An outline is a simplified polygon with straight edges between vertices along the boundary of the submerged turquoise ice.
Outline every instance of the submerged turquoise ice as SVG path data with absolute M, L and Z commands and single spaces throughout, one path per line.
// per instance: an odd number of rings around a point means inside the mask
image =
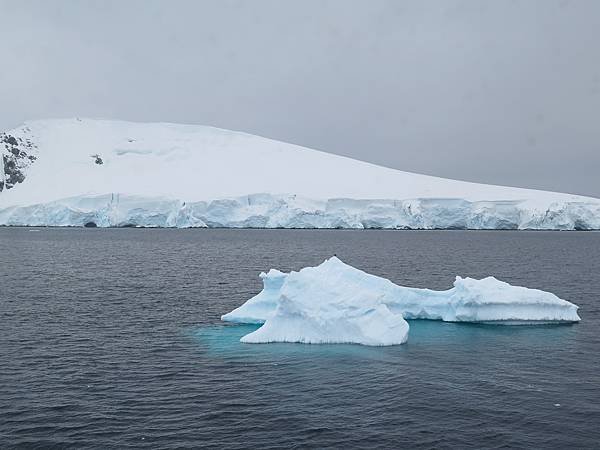
M 570 323 L 579 321 L 578 306 L 560 298 L 549 292 L 512 285 L 492 277 L 477 279 L 456 277 L 453 288 L 443 291 L 398 286 L 387 279 L 369 274 L 346 264 L 335 256 L 314 267 L 308 267 L 296 272 L 284 273 L 274 269 L 260 275 L 264 285 L 261 292 L 236 309 L 221 317 L 223 321 L 264 325 L 242 337 L 241 341 L 247 343 L 288 342 L 313 343 L 353 343 L 378 346 L 402 344 L 408 340 L 409 326 L 405 319 L 424 319 L 460 322 L 514 324 L 543 323 Z

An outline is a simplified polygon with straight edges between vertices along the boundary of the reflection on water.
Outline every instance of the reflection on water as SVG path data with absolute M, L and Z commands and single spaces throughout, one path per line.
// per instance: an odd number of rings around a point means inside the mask
M 409 320 L 410 330 L 408 343 L 398 346 L 374 347 L 352 344 L 309 344 L 287 343 L 251 344 L 240 343 L 240 338 L 258 329 L 261 325 L 249 324 L 234 324 L 226 323 L 203 326 L 191 330 L 190 334 L 200 346 L 202 350 L 213 356 L 225 357 L 252 358 L 261 357 L 277 359 L 279 355 L 290 356 L 330 357 L 334 354 L 354 355 L 358 357 L 372 357 L 376 355 L 387 355 L 391 356 L 427 346 L 439 347 L 447 346 L 451 348 L 459 347 L 467 351 L 476 351 L 486 345 L 512 346 L 517 339 L 520 344 L 529 346 L 533 350 L 558 351 L 576 334 L 578 324 L 526 324 L 515 325 L 496 323 L 455 323 L 430 320 Z

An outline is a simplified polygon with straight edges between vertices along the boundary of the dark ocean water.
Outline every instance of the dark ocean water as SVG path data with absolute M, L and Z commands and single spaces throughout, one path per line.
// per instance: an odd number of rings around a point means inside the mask
M 242 230 L 60 229 L 0 228 L 0 447 L 80 447 L 349 448 L 600 448 L 600 233 L 550 232 Z M 349 264 L 404 285 L 441 289 L 450 287 L 455 275 L 478 277 L 493 275 L 510 283 L 548 290 L 581 306 L 581 324 L 564 326 L 492 326 L 412 321 L 408 344 L 374 349 L 355 345 L 241 344 L 237 340 L 253 327 L 222 325 L 218 318 L 262 289 L 258 273 L 271 267 L 288 270 L 316 264 L 335 253 Z

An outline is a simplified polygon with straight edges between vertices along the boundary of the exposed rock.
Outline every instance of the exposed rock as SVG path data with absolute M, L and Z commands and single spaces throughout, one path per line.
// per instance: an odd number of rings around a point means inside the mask
M 2 153 L 2 164 L 0 176 L 0 192 L 6 189 L 11 189 L 15 184 L 22 183 L 25 179 L 26 168 L 38 158 L 29 152 L 37 151 L 37 146 L 28 138 L 17 137 L 6 133 L 0 133 L 0 143 L 4 144 L 4 150 Z M 24 129 L 24 133 L 29 133 L 29 129 Z

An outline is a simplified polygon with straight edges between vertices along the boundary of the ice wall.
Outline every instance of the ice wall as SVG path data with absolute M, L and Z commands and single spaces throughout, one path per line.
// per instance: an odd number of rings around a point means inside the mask
M 364 229 L 373 228 L 396 229 L 520 229 L 543 230 L 600 230 L 600 203 L 570 202 L 551 204 L 546 210 L 525 201 L 485 201 L 473 202 L 457 199 L 364 200 L 344 199 L 314 200 L 291 195 L 258 194 L 210 201 L 188 202 L 183 199 L 116 194 L 80 196 L 28 206 L 16 206 L 0 209 L 0 225 L 39 226 L 83 226 L 91 221 L 100 227 L 141 226 L 146 227 L 275 228 L 345 228 Z

